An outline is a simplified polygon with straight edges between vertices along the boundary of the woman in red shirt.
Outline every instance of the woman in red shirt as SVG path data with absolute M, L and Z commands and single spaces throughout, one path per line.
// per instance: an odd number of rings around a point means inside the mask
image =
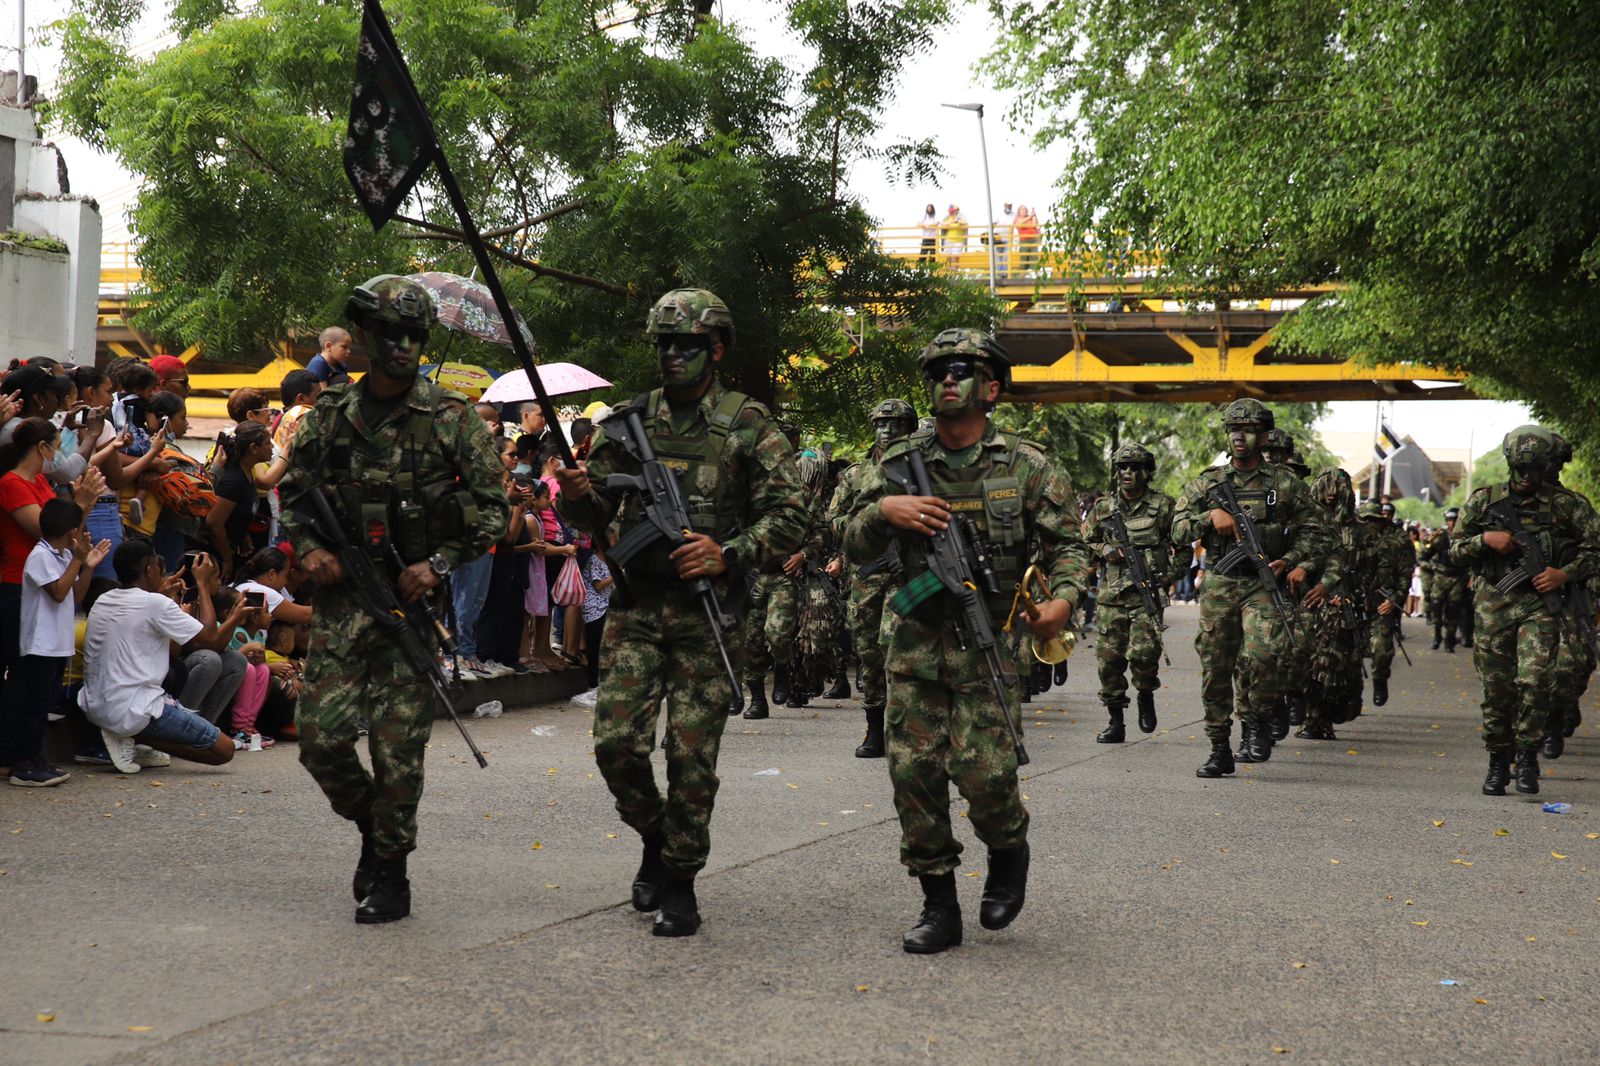
M 9 443 L 0 446 L 0 771 L 8 778 L 15 759 L 31 754 L 14 750 L 19 737 L 18 723 L 11 720 L 24 701 L 4 697 L 4 677 L 19 661 L 23 570 L 28 556 L 40 538 L 39 514 L 43 504 L 56 496 L 42 470 L 56 455 L 59 434 L 52 422 L 42 418 L 27 418 L 18 424 Z M 91 506 L 105 483 L 97 471 L 91 470 L 74 487 L 75 497 L 81 508 Z

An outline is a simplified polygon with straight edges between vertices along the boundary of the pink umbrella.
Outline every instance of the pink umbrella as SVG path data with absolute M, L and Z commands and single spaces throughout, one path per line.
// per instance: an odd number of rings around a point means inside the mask
M 546 390 L 551 396 L 572 394 L 611 386 L 611 382 L 578 365 L 564 362 L 538 364 L 538 372 Z M 518 369 L 506 373 L 496 379 L 482 395 L 481 402 L 494 403 L 508 403 L 535 399 L 534 391 L 525 370 Z

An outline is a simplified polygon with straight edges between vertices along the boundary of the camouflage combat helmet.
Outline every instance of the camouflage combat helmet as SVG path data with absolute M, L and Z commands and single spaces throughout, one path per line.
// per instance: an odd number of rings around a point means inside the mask
M 928 365 L 939 359 L 964 355 L 983 359 L 990 365 L 992 373 L 1003 389 L 1009 387 L 1012 362 L 1008 353 L 990 334 L 974 328 L 949 328 L 938 333 L 917 357 L 918 371 L 925 370 Z
M 1570 441 L 1563 435 L 1552 431 L 1552 436 L 1554 443 L 1555 451 L 1551 461 L 1552 469 L 1558 473 L 1563 466 L 1572 461 L 1573 451 Z
M 1509 466 L 1514 467 L 1520 464 L 1530 462 L 1547 465 L 1552 461 L 1557 451 L 1554 434 L 1541 426 L 1529 424 L 1518 427 L 1507 433 L 1502 442 L 1502 452 Z
M 1383 519 L 1383 515 L 1378 501 L 1370 499 L 1361 505 L 1357 512 L 1359 518 L 1364 519 Z
M 1339 468 L 1322 471 L 1314 481 L 1312 487 L 1313 498 L 1319 502 L 1326 500 L 1330 494 L 1337 498 L 1333 508 L 1340 514 L 1348 516 L 1354 509 L 1354 492 L 1351 479 L 1347 472 Z
M 1221 420 L 1224 427 L 1236 425 L 1255 425 L 1264 430 L 1272 430 L 1275 426 L 1275 418 L 1270 410 L 1258 400 L 1246 397 L 1233 401 L 1223 410 Z
M 1379 506 L 1380 515 L 1385 518 L 1392 518 L 1395 514 L 1395 508 L 1392 502 L 1382 502 Z
M 1123 465 L 1140 466 L 1153 473 L 1155 469 L 1155 456 L 1140 444 L 1130 442 L 1123 444 L 1117 448 L 1112 457 L 1111 464 L 1114 469 Z
M 432 295 L 427 288 L 412 279 L 392 274 L 386 274 L 373 277 L 352 289 L 346 305 L 346 314 L 349 320 L 358 324 L 368 319 L 399 324 L 424 331 L 430 330 L 438 321 L 437 310 Z
M 1269 449 L 1281 451 L 1288 457 L 1294 457 L 1296 450 L 1295 445 L 1291 436 L 1284 430 L 1274 426 L 1263 435 L 1261 447 L 1264 451 Z
M 936 421 L 932 416 L 922 416 L 918 421 L 916 429 L 917 432 L 931 432 L 935 429 Z
M 679 334 L 706 334 L 717 328 L 725 332 L 727 346 L 731 347 L 734 337 L 734 322 L 729 308 L 719 297 L 705 289 L 683 288 L 670 291 L 658 299 L 648 314 L 645 331 L 648 336 Z
M 909 423 L 914 423 L 917 417 L 915 411 L 910 404 L 902 399 L 892 398 L 880 401 L 872 409 L 869 415 L 869 420 L 873 422 L 884 421 L 903 421 Z

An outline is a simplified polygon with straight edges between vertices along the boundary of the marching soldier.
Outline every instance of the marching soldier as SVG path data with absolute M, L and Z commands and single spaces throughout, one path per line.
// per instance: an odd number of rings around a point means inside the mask
M 1375 560 L 1375 534 L 1356 519 L 1352 480 L 1343 469 L 1331 469 L 1320 474 L 1312 486 L 1312 497 L 1325 512 L 1325 526 L 1338 538 L 1317 583 L 1308 590 L 1301 603 L 1310 618 L 1309 662 L 1304 724 L 1295 735 L 1298 739 L 1337 740 L 1333 726 L 1356 717 L 1361 704 L 1366 623 L 1365 602 Z
M 1020 712 L 1021 680 L 1009 641 L 997 641 L 1006 705 L 997 705 L 996 682 L 980 649 L 958 637 L 956 601 L 927 562 L 928 538 L 949 528 L 956 517 L 982 541 L 996 584 L 983 594 L 996 627 L 1003 625 L 1029 563 L 1027 548 L 1032 543 L 1051 595 L 1026 616 L 1036 641 L 1053 638 L 1066 625 L 1084 587 L 1089 562 L 1068 477 L 1040 448 L 993 427 L 987 416 L 1009 381 L 1010 358 L 989 335 L 973 328 L 941 331 L 918 357 L 936 421 L 933 432 L 918 432 L 889 446 L 881 466 L 864 474 L 844 532 L 845 552 L 860 567 L 881 557 L 898 538 L 907 582 L 894 601 L 888 625 L 886 668 L 889 678 L 885 728 L 891 781 L 902 828 L 901 861 L 921 882 L 925 904 L 919 923 L 902 937 L 906 952 L 931 953 L 962 943 L 962 923 L 954 873 L 962 850 L 951 829 L 949 785 L 952 780 L 969 805 L 968 820 L 989 850 L 980 921 L 986 929 L 1004 928 L 1024 904 L 1029 859 L 1027 820 L 1017 780 L 1018 756 L 1011 731 Z M 925 466 L 932 493 L 921 496 L 905 489 L 919 456 Z
M 1288 674 L 1285 692 L 1274 709 L 1272 720 L 1273 742 L 1283 741 L 1291 727 L 1300 725 L 1305 719 L 1307 695 L 1310 686 L 1311 640 L 1291 642 L 1290 660 L 1285 664 Z M 1299 458 L 1294 440 L 1288 432 L 1275 426 L 1263 435 L 1262 454 L 1265 461 L 1287 467 L 1302 480 L 1309 478 L 1310 470 Z M 1300 597 L 1290 597 L 1289 613 L 1297 632 L 1304 634 L 1310 629 L 1307 608 Z
M 1581 581 L 1569 581 L 1567 588 L 1568 616 L 1564 619 L 1555 672 L 1553 700 L 1547 722 L 1543 752 L 1548 758 L 1557 759 L 1564 753 L 1564 738 L 1571 736 L 1581 722 L 1580 700 L 1596 667 L 1594 578 Z M 1551 485 L 1559 487 L 1562 468 L 1572 459 L 1572 447 L 1564 436 L 1552 433 L 1555 449 L 1550 468 Z M 1581 494 L 1574 494 L 1592 509 L 1592 504 Z M 1558 566 L 1569 560 L 1559 559 Z
M 437 315 L 430 292 L 410 279 L 382 274 L 353 289 L 347 311 L 371 357 L 371 372 L 359 382 L 329 387 L 299 423 L 282 489 L 282 521 L 302 566 L 319 590 L 302 695 L 296 710 L 300 760 L 326 794 L 335 812 L 355 823 L 362 835 L 361 855 L 353 881 L 358 924 L 390 922 L 409 916 L 411 899 L 406 857 L 416 846 L 416 815 L 423 789 L 423 758 L 436 709 L 432 689 L 363 607 L 359 592 L 349 587 L 339 559 L 296 508 L 309 495 L 330 487 L 329 506 L 354 545 L 369 545 L 375 535 L 394 550 L 372 554 L 375 569 L 393 579 L 403 600 L 414 602 L 437 588 L 453 568 L 479 557 L 504 533 L 511 514 L 502 473 L 488 430 L 465 399 L 418 376 L 421 353 Z M 369 722 L 370 773 L 357 758 L 358 719 Z
M 1358 510 L 1358 516 L 1374 535 L 1375 570 L 1370 593 L 1377 614 L 1371 619 L 1370 652 L 1372 663 L 1372 702 L 1375 707 L 1384 706 L 1388 700 L 1388 687 L 1399 631 L 1403 623 L 1403 610 L 1415 563 L 1415 551 L 1407 535 L 1393 520 L 1394 504 L 1369 500 Z
M 620 817 L 643 839 L 643 857 L 632 888 L 632 905 L 641 912 L 656 911 L 655 936 L 693 936 L 700 924 L 693 880 L 710 853 L 709 823 L 719 782 L 715 764 L 732 694 L 702 602 L 685 593 L 683 582 L 706 577 L 725 598 L 728 572 L 786 559 L 805 537 L 808 514 L 791 448 L 762 405 L 717 383 L 714 371 L 734 342 L 734 319 L 724 302 L 704 289 L 676 289 L 660 298 L 649 313 L 645 330 L 655 346 L 663 387 L 637 398 L 627 410 L 638 410 L 658 459 L 677 469 L 694 529 L 676 550 L 663 542 L 641 552 L 624 568 L 627 603 L 613 601 L 608 615 L 594 728 L 596 762 L 614 796 Z M 624 535 L 646 520 L 640 499 L 607 487 L 608 474 L 638 474 L 641 462 L 600 424 L 586 464 L 556 472 L 562 487 L 557 504 L 570 522 L 602 534 L 617 519 Z M 663 799 L 650 763 L 663 701 L 666 708 L 667 796 Z
M 1159 667 L 1164 628 L 1159 614 L 1152 616 L 1139 587 L 1133 581 L 1128 552 L 1140 552 L 1158 606 L 1164 606 L 1164 592 L 1173 563 L 1171 536 L 1175 500 L 1148 487 L 1156 466 L 1153 454 L 1137 443 L 1123 444 L 1112 457 L 1114 490 L 1098 499 L 1084 522 L 1085 539 L 1100 564 L 1096 652 L 1100 681 L 1100 698 L 1108 713 L 1108 725 L 1096 738 L 1097 743 L 1122 743 L 1125 739 L 1124 713 L 1128 705 L 1128 672 L 1131 667 L 1138 704 L 1138 726 L 1143 733 L 1152 733 L 1157 725 L 1154 693 L 1160 686 Z
M 1467 629 L 1464 618 L 1471 610 L 1471 600 L 1467 586 L 1469 574 L 1467 568 L 1450 560 L 1448 552 L 1450 539 L 1459 518 L 1459 508 L 1446 509 L 1443 527 L 1433 532 L 1423 544 L 1418 556 L 1425 573 L 1431 573 L 1431 582 L 1425 581 L 1425 594 L 1431 593 L 1429 608 L 1433 630 L 1432 650 L 1440 649 L 1442 642 L 1446 651 L 1453 654 L 1456 648 L 1458 629 L 1464 637 Z
M 1505 795 L 1513 749 L 1517 758 L 1515 790 L 1526 795 L 1539 793 L 1538 743 L 1546 736 L 1546 719 L 1554 700 L 1567 585 L 1591 580 L 1600 569 L 1600 520 L 1583 498 L 1559 486 L 1550 473 L 1557 451 L 1553 435 L 1541 426 L 1526 425 L 1508 432 L 1501 445 L 1510 470 L 1506 483 L 1476 488 L 1464 505 L 1449 551 L 1452 561 L 1470 566 L 1478 578 L 1473 605 L 1478 617 L 1474 658 L 1482 689 L 1483 734 L 1490 765 L 1481 791 L 1487 795 Z M 1540 568 L 1517 538 L 1526 536 L 1547 564 Z M 1511 583 L 1504 592 L 1496 585 L 1509 578 Z
M 1260 451 L 1262 435 L 1273 426 L 1271 411 L 1253 398 L 1230 403 L 1221 416 L 1229 441 L 1230 461 L 1204 471 L 1181 495 L 1173 523 L 1172 542 L 1179 546 L 1201 540 L 1208 562 L 1196 649 L 1200 657 L 1207 736 L 1212 745 L 1210 757 L 1195 773 L 1209 779 L 1235 772 L 1235 754 L 1229 749 L 1235 685 L 1239 687 L 1243 737 L 1239 756 L 1249 761 L 1267 762 L 1273 746 L 1272 717 L 1287 687 L 1282 665 L 1292 639 L 1279 618 L 1272 596 L 1278 589 L 1264 586 L 1250 558 L 1231 554 L 1242 534 L 1231 512 L 1218 505 L 1217 486 L 1228 483 L 1258 531 L 1273 574 L 1297 595 L 1308 576 L 1302 563 L 1319 561 L 1327 548 L 1321 517 L 1307 486 L 1288 468 L 1265 462 Z
M 887 595 L 898 587 L 901 566 L 897 547 L 891 544 L 881 556 L 859 567 L 852 567 L 847 606 L 847 623 L 861 671 L 861 688 L 867 733 L 855 752 L 857 758 L 878 758 L 884 755 L 884 711 L 887 698 L 882 635 L 883 614 Z M 869 415 L 875 440 L 870 457 L 847 468 L 841 475 L 829 507 L 829 526 L 834 544 L 841 544 L 849 514 L 862 483 L 878 464 L 891 441 L 910 435 L 916 428 L 916 414 L 910 404 L 901 399 L 887 399 L 876 404 Z

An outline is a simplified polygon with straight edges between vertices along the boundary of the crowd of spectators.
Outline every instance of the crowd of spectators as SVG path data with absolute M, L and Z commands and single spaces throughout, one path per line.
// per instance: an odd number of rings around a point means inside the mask
M 286 471 L 296 426 L 327 384 L 348 380 L 349 333 L 332 327 L 310 367 L 285 375 L 275 402 L 255 388 L 236 389 L 226 400 L 231 424 L 208 449 L 189 438 L 187 366 L 178 358 L 117 359 L 104 368 L 65 366 L 44 358 L 11 367 L 0 383 L 0 779 L 29 788 L 59 785 L 71 775 L 43 757 L 47 722 L 60 719 L 76 733 L 76 762 L 132 773 L 179 758 L 215 765 L 295 738 L 294 719 L 315 605 L 314 591 L 279 532 L 277 486 Z M 558 448 L 536 404 L 476 406 L 497 442 L 515 518 L 491 553 L 456 571 L 452 596 L 459 651 L 445 666 L 464 680 L 585 668 L 589 689 L 577 701 L 592 704 L 598 676 L 599 634 L 612 581 L 601 551 L 563 523 L 552 506 Z M 574 445 L 586 448 L 589 422 L 574 422 Z

